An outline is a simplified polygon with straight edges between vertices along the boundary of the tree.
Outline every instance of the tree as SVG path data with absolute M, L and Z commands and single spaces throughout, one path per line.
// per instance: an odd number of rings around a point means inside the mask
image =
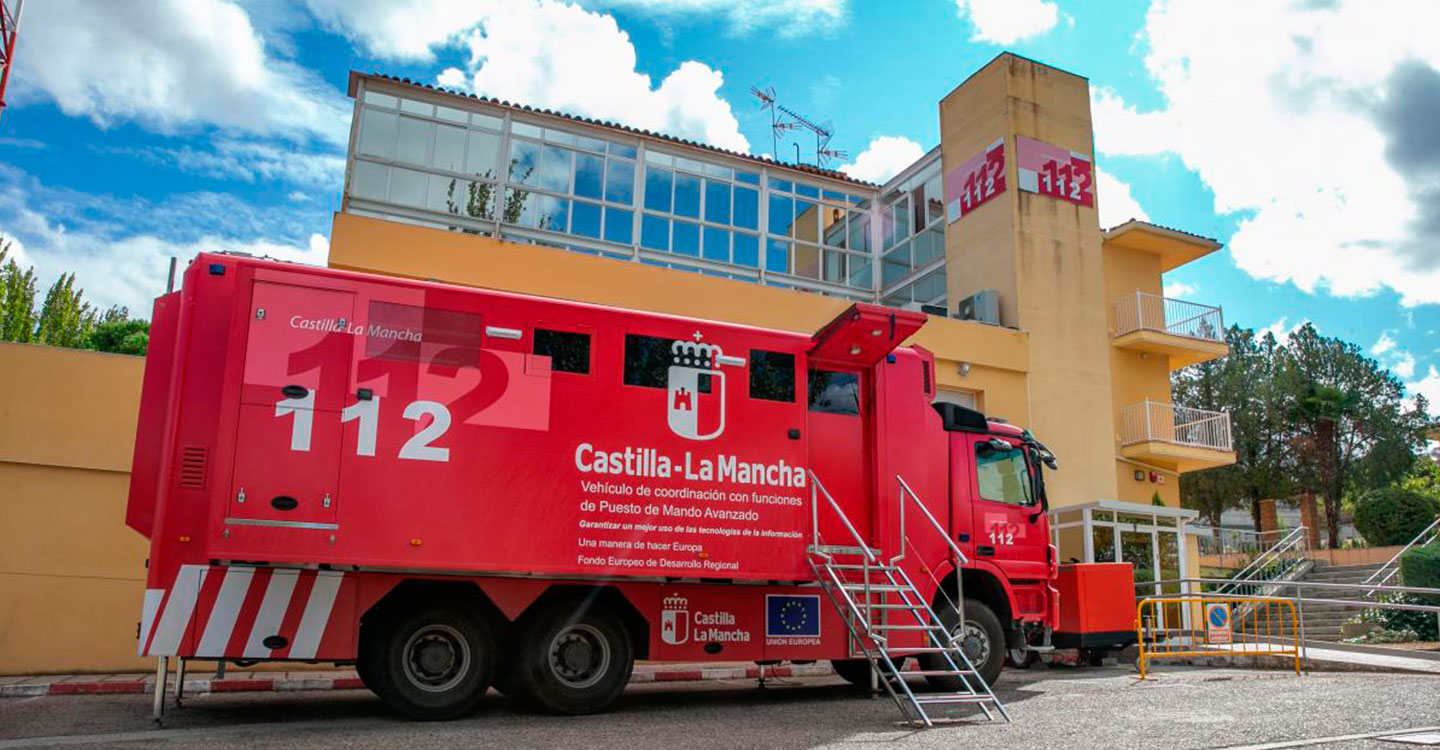
M 0 241 L 0 341 L 29 342 L 34 339 L 35 327 L 34 303 L 36 294 L 36 279 L 33 269 L 22 270 L 13 258 L 7 259 L 13 245 L 8 241 Z
M 1409 409 L 1405 408 L 1403 384 L 1353 344 L 1321 335 L 1309 323 L 1294 333 L 1278 353 L 1277 380 L 1292 426 L 1291 446 L 1295 452 L 1297 484 L 1323 498 L 1331 547 L 1338 545 L 1341 499 L 1391 484 L 1409 471 L 1418 450 L 1424 446 L 1424 429 L 1427 422 L 1427 405 L 1423 396 L 1417 396 Z
M 1172 390 L 1175 404 L 1214 411 L 1228 411 L 1231 419 L 1231 435 L 1237 463 L 1229 466 L 1181 475 L 1182 504 L 1198 511 L 1211 526 L 1219 526 L 1222 512 L 1248 504 L 1257 530 L 1261 500 L 1289 494 L 1293 487 L 1291 470 L 1294 462 L 1287 440 L 1285 404 L 1275 380 L 1277 345 L 1272 334 L 1257 337 L 1254 331 L 1233 326 L 1225 332 L 1230 352 L 1227 357 L 1198 364 L 1176 374 Z
M 35 342 L 53 346 L 79 348 L 84 345 L 95 322 L 95 314 L 90 304 L 83 299 L 83 290 L 75 288 L 75 273 L 60 275 L 47 293 L 36 326 Z
M 144 356 L 147 350 L 149 322 L 143 320 L 131 319 L 126 308 L 116 306 L 106 311 L 94 325 L 85 343 L 84 348 L 107 352 Z

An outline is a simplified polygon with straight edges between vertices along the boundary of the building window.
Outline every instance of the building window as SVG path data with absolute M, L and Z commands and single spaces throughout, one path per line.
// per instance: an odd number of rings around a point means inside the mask
M 551 357 L 551 371 L 581 374 L 588 374 L 590 370 L 590 334 L 535 328 L 533 332 L 532 350 L 533 354 Z
M 793 354 L 752 349 L 749 354 L 749 392 L 750 398 L 791 403 L 795 402 L 795 358 Z
M 635 334 L 626 334 L 623 383 L 627 385 L 656 388 L 667 388 L 668 369 L 672 363 L 672 346 L 676 340 Z
M 395 211 L 363 203 L 347 210 L 460 231 L 489 233 L 495 221 L 514 228 L 500 231 L 506 239 L 616 256 L 631 256 L 635 248 L 734 267 L 733 272 L 678 257 L 673 262 L 650 256 L 642 262 L 754 282 L 762 269 L 775 275 L 772 285 L 809 289 L 850 288 L 862 299 L 874 293 L 867 198 L 775 177 L 784 170 L 749 169 L 647 149 L 641 163 L 637 146 L 573 131 L 514 119 L 366 90 L 356 106 L 358 125 L 352 154 L 349 198 L 397 207 Z M 539 236 L 526 230 L 567 234 L 571 238 Z M 433 219 L 417 212 L 442 214 Z
M 808 372 L 808 410 L 814 412 L 848 415 L 859 415 L 859 379 L 856 373 L 830 371 L 812 368 Z

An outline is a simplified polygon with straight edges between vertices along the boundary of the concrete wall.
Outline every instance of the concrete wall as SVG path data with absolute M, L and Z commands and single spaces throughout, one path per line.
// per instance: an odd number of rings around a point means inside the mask
M 135 633 L 144 586 L 145 539 L 123 525 L 143 362 L 142 358 L 0 342 L 0 519 L 0 674 L 147 669 L 150 663 L 135 656 Z
M 982 289 L 996 289 L 1000 297 L 1002 322 L 1023 329 L 1030 337 L 1028 392 L 1029 423 L 1038 437 L 1054 450 L 1064 465 L 1049 484 L 1052 504 L 1059 506 L 1117 498 L 1108 315 L 1103 279 L 1100 235 L 1096 210 L 1019 189 L 1015 153 L 1016 136 L 1027 136 L 1083 154 L 1093 152 L 1088 83 L 1082 78 L 1005 53 L 994 60 L 945 97 L 940 104 L 942 162 L 945 174 L 1001 137 L 1005 140 L 1007 191 L 947 227 L 946 250 L 950 299 L 960 299 Z

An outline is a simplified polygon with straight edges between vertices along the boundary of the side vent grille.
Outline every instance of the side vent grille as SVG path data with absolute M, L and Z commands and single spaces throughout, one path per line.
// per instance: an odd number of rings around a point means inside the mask
M 183 446 L 181 452 L 179 467 L 179 486 L 188 489 L 201 489 L 205 488 L 206 472 L 208 461 L 208 448 L 201 446 Z

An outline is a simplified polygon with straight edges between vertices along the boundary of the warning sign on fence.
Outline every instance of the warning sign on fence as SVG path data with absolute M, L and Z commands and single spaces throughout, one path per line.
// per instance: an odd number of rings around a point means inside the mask
M 1205 608 L 1206 634 L 1207 642 L 1211 644 L 1232 644 L 1232 629 L 1230 605 L 1226 603 L 1206 603 Z

